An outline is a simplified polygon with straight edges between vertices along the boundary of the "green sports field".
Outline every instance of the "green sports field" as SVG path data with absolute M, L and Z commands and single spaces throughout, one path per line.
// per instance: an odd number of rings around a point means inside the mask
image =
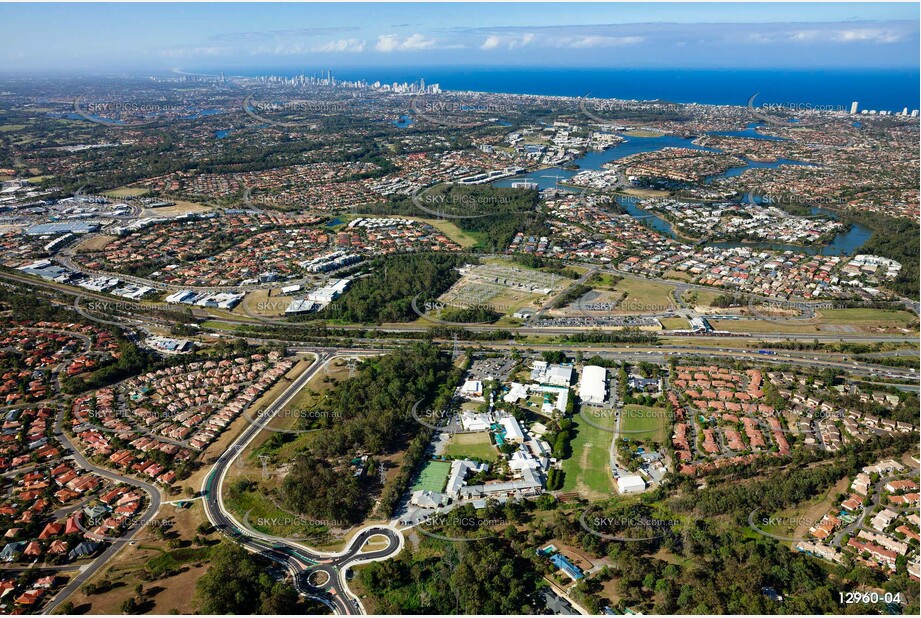
M 492 445 L 488 432 L 479 432 L 481 433 L 461 434 L 456 434 L 452 436 L 451 441 L 444 452 L 445 456 L 459 459 L 464 458 L 475 458 L 490 462 L 495 460 L 498 453 L 496 447 Z
M 573 456 L 563 462 L 564 479 L 563 492 L 578 492 L 583 498 L 596 499 L 611 495 L 614 488 L 609 462 L 609 448 L 614 434 L 589 424 L 577 414 L 573 418 L 573 426 L 576 434 L 571 443 Z M 613 428 L 614 418 L 593 416 L 587 413 L 592 422 L 600 426 Z
M 443 492 L 450 472 L 451 466 L 450 462 L 430 461 L 426 465 L 421 472 L 416 483 L 412 488 L 413 491 L 426 490 L 436 492 Z
M 639 441 L 652 441 L 662 443 L 666 441 L 669 422 L 665 409 L 631 404 L 625 405 L 621 413 L 622 417 L 621 426 L 623 437 Z

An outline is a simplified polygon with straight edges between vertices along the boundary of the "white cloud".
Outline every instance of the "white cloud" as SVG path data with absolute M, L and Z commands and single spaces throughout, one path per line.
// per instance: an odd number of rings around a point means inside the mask
M 483 43 L 480 48 L 484 50 L 489 50 L 496 49 L 501 46 L 502 41 L 500 37 L 496 36 L 489 36 Z
M 343 52 L 358 53 L 364 51 L 366 43 L 364 40 L 350 39 L 341 39 L 333 41 L 314 47 L 312 51 L 323 52 Z
M 530 33 L 519 35 L 514 35 L 504 36 L 492 35 L 488 37 L 480 47 L 480 49 L 487 50 L 491 50 L 498 49 L 503 47 L 510 50 L 518 49 L 526 46 L 535 41 L 535 35 Z
M 620 37 L 610 36 L 588 35 L 590 36 L 567 37 L 557 40 L 556 47 L 581 48 L 595 48 L 612 47 L 636 44 L 644 42 L 646 38 L 642 36 L 624 36 Z
M 377 51 L 387 53 L 398 51 L 415 51 L 435 48 L 435 40 L 417 33 L 404 38 L 394 34 L 379 35 L 375 48 Z
M 902 37 L 899 33 L 877 29 L 854 29 L 838 31 L 833 33 L 833 39 L 840 42 L 863 42 L 894 43 L 900 41 Z

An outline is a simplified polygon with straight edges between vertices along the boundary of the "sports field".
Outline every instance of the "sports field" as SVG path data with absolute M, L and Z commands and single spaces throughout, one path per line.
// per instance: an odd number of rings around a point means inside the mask
M 666 436 L 669 423 L 665 409 L 631 404 L 625 405 L 621 413 L 621 429 L 623 437 L 639 441 L 650 441 L 662 443 L 666 441 Z
M 451 441 L 444 452 L 446 456 L 454 458 L 475 458 L 490 462 L 495 461 L 497 454 L 497 450 L 492 444 L 488 432 L 478 432 L 480 433 L 460 434 L 456 434 L 452 436 Z
M 436 492 L 441 492 L 444 490 L 451 466 L 450 462 L 430 461 L 426 465 L 421 472 L 416 483 L 412 488 L 413 491 L 426 490 Z
M 572 418 L 575 435 L 571 443 L 573 455 L 568 459 L 564 460 L 562 466 L 565 474 L 562 492 L 578 492 L 583 498 L 596 499 L 611 495 L 614 487 L 609 462 L 609 448 L 614 434 L 589 424 L 577 414 Z M 593 423 L 600 426 L 613 428 L 613 417 L 589 416 Z

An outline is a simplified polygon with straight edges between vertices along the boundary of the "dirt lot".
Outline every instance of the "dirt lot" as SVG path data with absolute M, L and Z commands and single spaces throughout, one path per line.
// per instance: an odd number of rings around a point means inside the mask
M 75 248 L 76 253 L 89 252 L 101 251 L 106 246 L 117 238 L 116 236 L 104 235 L 97 235 L 80 242 Z
M 87 583 L 102 587 L 105 581 L 112 583 L 107 591 L 90 595 L 84 593 L 85 587 L 70 598 L 75 607 L 75 613 L 96 614 L 120 614 L 122 602 L 132 597 L 137 599 L 136 586 L 140 583 L 144 589 L 140 613 L 166 614 L 176 612 L 185 614 L 194 613 L 193 601 L 196 581 L 208 568 L 205 561 L 192 561 L 179 567 L 182 572 L 150 581 L 145 576 L 145 565 L 162 554 L 174 550 L 168 544 L 178 542 L 192 548 L 198 547 L 191 543 L 197 533 L 196 528 L 206 521 L 201 501 L 194 501 L 189 508 L 179 509 L 172 505 L 163 504 L 157 520 L 171 520 L 173 524 L 164 539 L 156 539 L 152 534 L 145 531 L 139 533 L 136 545 L 126 545 L 121 551 Z M 215 531 L 204 537 L 211 543 L 216 543 L 219 536 Z
M 204 205 L 186 201 L 177 200 L 174 206 L 169 206 L 150 209 L 144 209 L 141 214 L 142 217 L 172 216 L 190 213 L 200 213 L 209 211 L 211 208 Z

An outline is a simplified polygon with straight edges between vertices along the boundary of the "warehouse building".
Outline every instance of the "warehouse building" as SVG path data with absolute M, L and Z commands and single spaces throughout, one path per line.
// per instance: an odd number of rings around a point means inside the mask
M 580 380 L 579 389 L 580 397 L 584 403 L 594 404 L 599 405 L 603 404 L 607 396 L 607 372 L 606 368 L 598 366 L 588 365 L 583 368 L 582 376 Z

